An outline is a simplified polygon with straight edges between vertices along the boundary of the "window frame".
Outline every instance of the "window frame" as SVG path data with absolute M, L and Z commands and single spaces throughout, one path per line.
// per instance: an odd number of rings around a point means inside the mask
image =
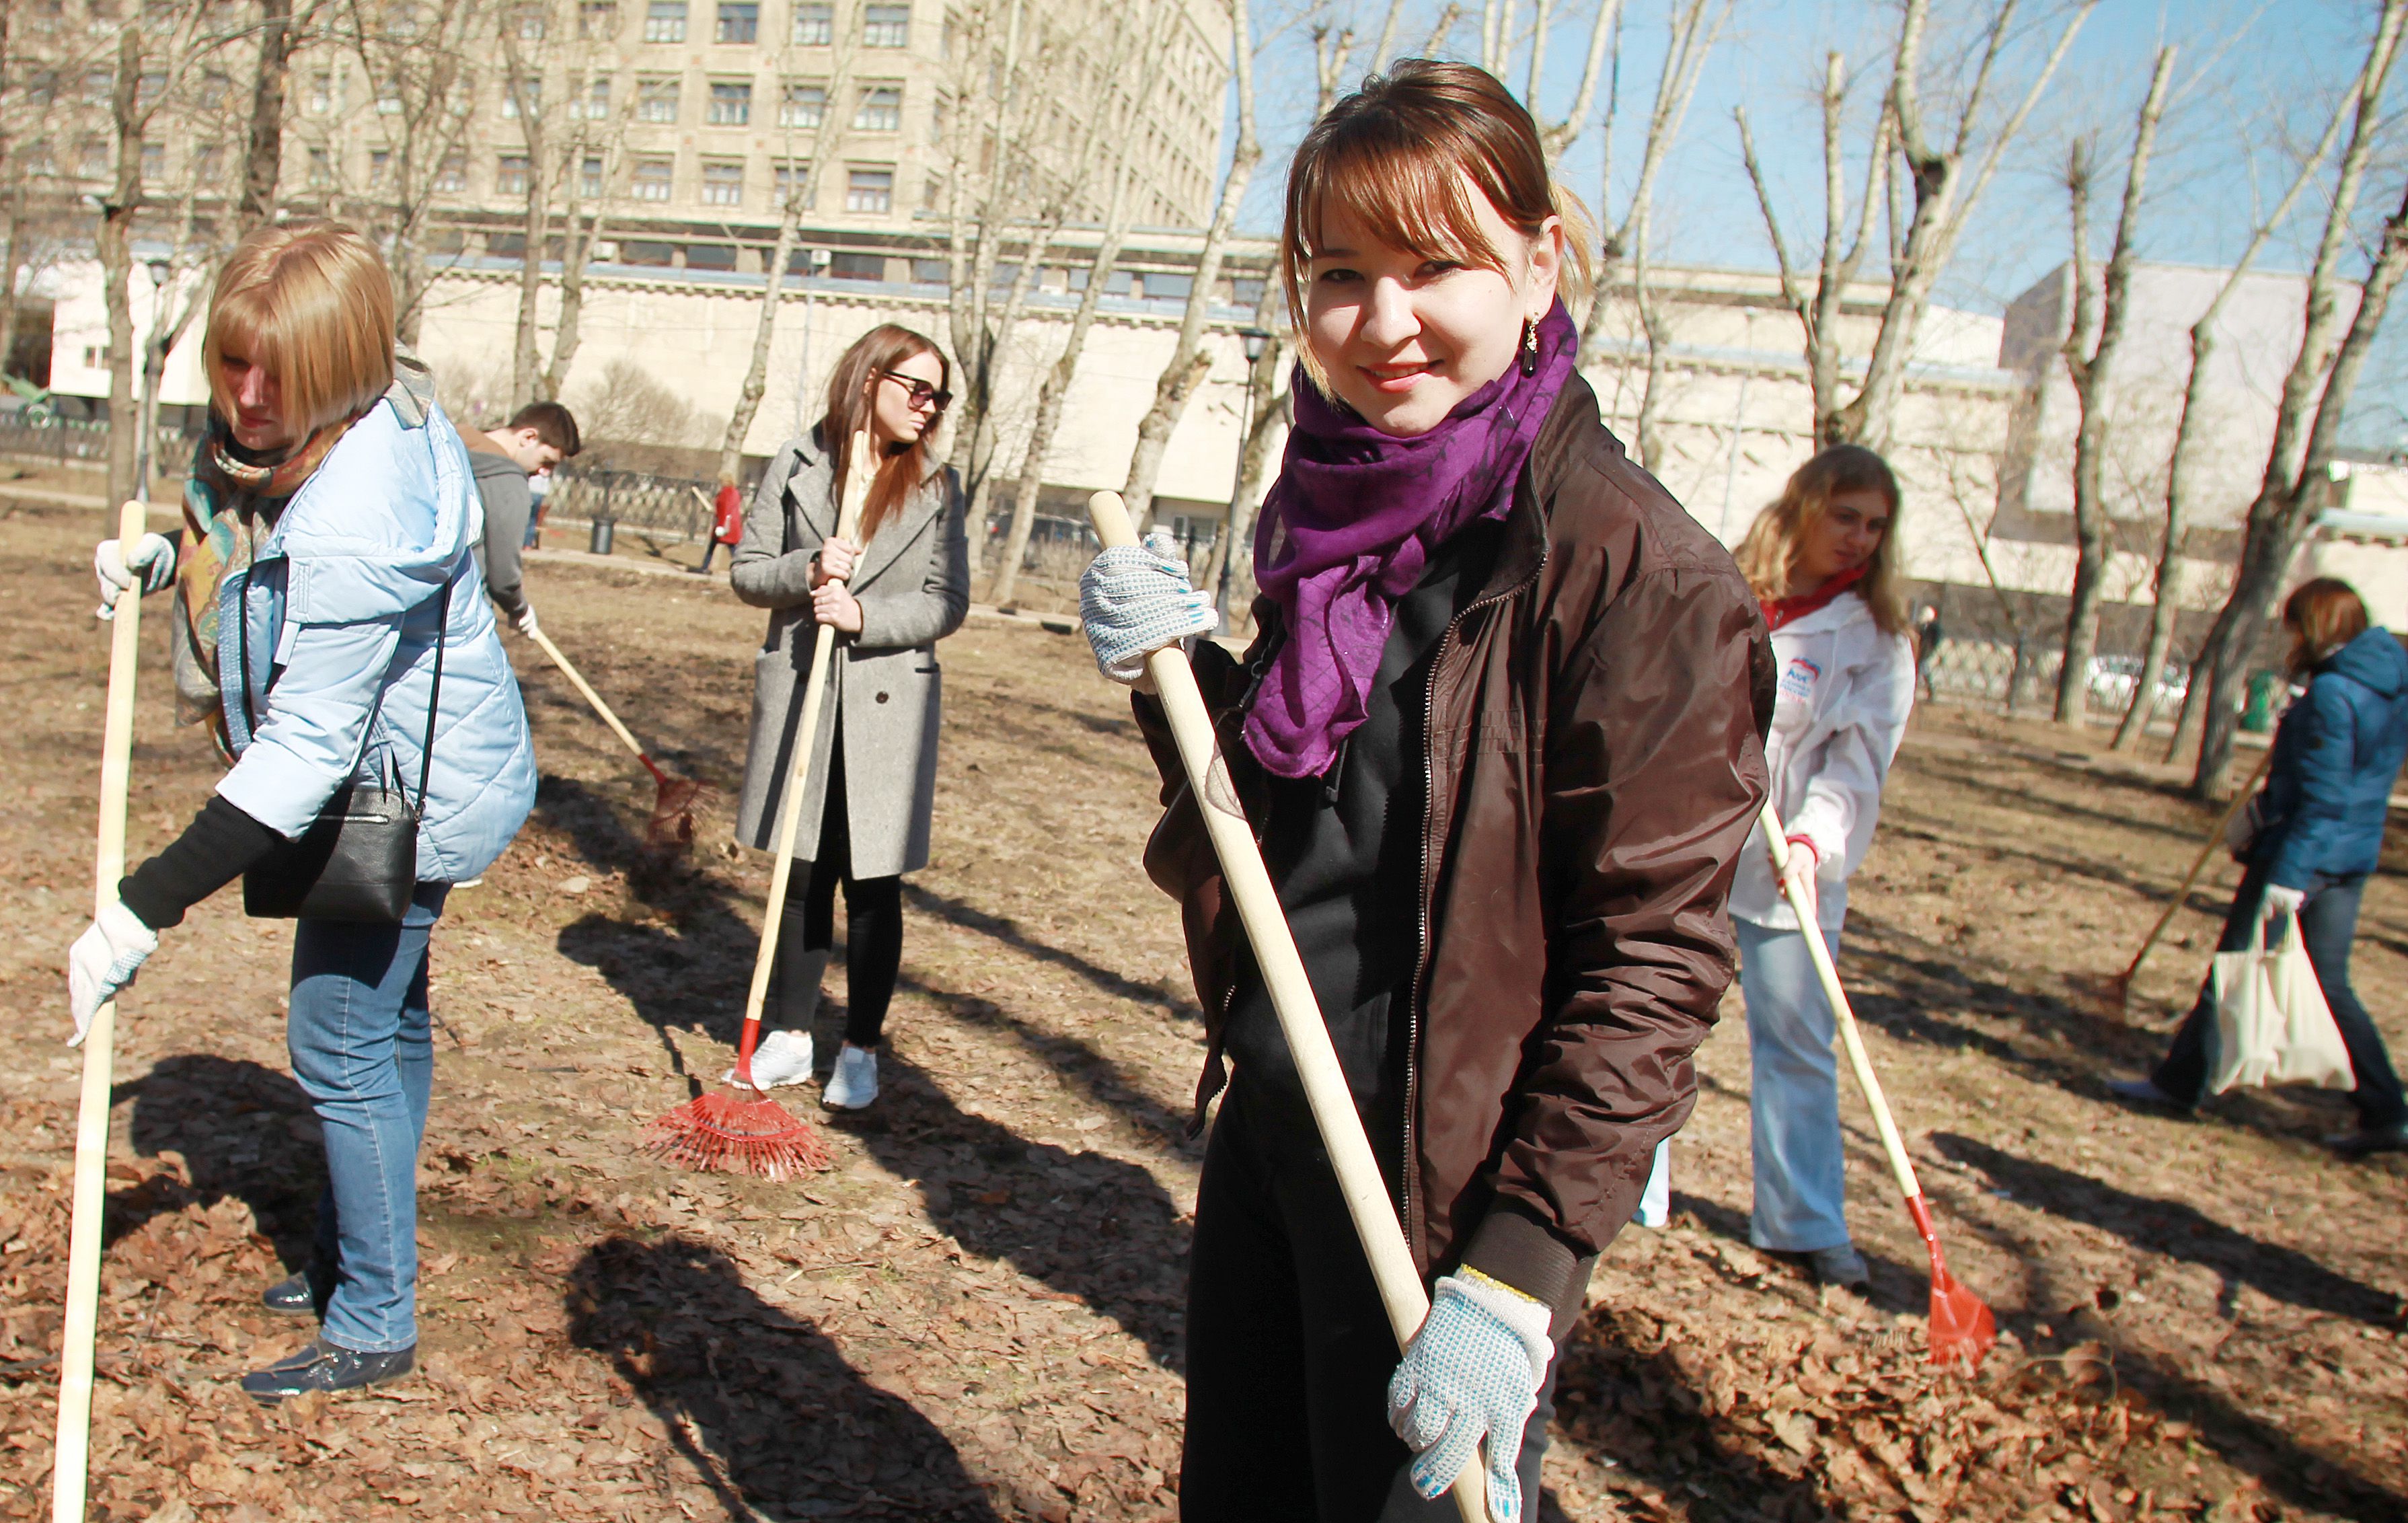
M 910 4 L 881 3 L 865 5 L 862 13 L 862 46 L 867 49 L 909 49 L 911 22 Z
M 645 44 L 665 45 L 682 45 L 687 39 L 691 24 L 690 0 L 647 0 L 642 40 Z
M 716 0 L 714 36 L 714 45 L 757 46 L 761 7 L 760 0 Z M 729 35 L 731 22 L 738 22 L 743 35 L 735 37 Z M 731 12 L 750 12 L 749 16 L 738 15 L 731 16 Z
M 705 125 L 729 127 L 750 126 L 753 87 L 752 79 L 713 79 L 707 80 L 708 92 L 706 102 Z M 733 115 L 724 114 L 723 107 L 731 108 Z
M 701 204 L 719 208 L 738 208 L 742 207 L 746 164 L 740 159 L 706 158 L 701 161 Z
M 847 165 L 845 212 L 856 215 L 893 215 L 896 169 L 892 165 Z M 864 185 L 864 179 L 883 180 L 883 185 Z M 864 204 L 874 199 L 877 205 Z

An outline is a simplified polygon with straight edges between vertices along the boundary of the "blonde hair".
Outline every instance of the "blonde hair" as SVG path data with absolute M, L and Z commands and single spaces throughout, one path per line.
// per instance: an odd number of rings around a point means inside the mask
M 1865 490 L 1879 491 L 1891 515 L 1864 578 L 1852 588 L 1865 599 L 1878 627 L 1885 634 L 1900 634 L 1909 624 L 1897 564 L 1900 494 L 1894 473 L 1880 453 L 1859 445 L 1840 444 L 1822 451 L 1792 474 L 1780 498 L 1761 510 L 1734 553 L 1741 570 L 1758 597 L 1769 602 L 1785 596 L 1807 537 L 1820 523 L 1835 494 Z
M 2283 608 L 2283 622 L 2295 636 L 2288 663 L 2294 675 L 2305 673 L 2365 633 L 2372 625 L 2362 598 L 2349 583 L 2335 578 L 2319 577 L 2303 583 L 2290 594 Z
M 311 218 L 262 226 L 242 238 L 218 273 L 203 343 L 203 358 L 215 411 L 230 421 L 236 413 L 222 364 L 227 353 L 266 369 L 277 383 L 286 419 L 300 438 L 366 411 L 393 383 L 395 342 L 395 304 L 390 277 L 379 254 L 358 232 L 339 223 Z
M 1592 228 L 1579 198 L 1552 180 L 1537 125 L 1525 107 L 1492 74 L 1468 64 L 1405 58 L 1334 105 L 1309 131 L 1291 162 L 1280 256 L 1281 273 L 1299 356 L 1316 384 L 1328 389 L 1303 335 L 1305 275 L 1332 208 L 1342 208 L 1387 244 L 1415 254 L 1509 274 L 1505 254 L 1484 236 L 1463 181 L 1468 177 L 1507 223 L 1535 241 L 1549 216 L 1561 218 L 1565 252 L 1556 285 L 1569 307 L 1593 283 Z

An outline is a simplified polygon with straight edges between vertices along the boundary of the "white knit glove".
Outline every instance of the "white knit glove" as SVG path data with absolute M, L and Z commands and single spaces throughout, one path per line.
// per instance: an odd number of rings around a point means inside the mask
M 523 606 L 513 621 L 514 627 L 520 635 L 532 639 L 538 631 L 539 627 L 532 603 Z
M 1186 638 L 1211 632 L 1219 623 L 1211 599 L 1193 586 L 1187 563 L 1171 536 L 1158 529 L 1140 545 L 1108 548 L 1096 556 L 1080 579 L 1082 625 L 1101 672 L 1115 682 L 1133 685 L 1144 676 L 1146 655 Z
M 68 980 L 75 1033 L 68 1045 L 81 1045 L 97 1008 L 132 982 L 148 956 L 157 950 L 158 935 L 121 902 L 111 901 L 69 949 Z
M 175 581 L 177 560 L 173 542 L 158 533 L 145 533 L 136 542 L 130 553 L 122 553 L 119 539 L 104 539 L 95 546 L 93 566 L 102 602 L 97 615 L 104 619 L 112 619 L 116 599 L 136 582 L 136 571 L 143 572 L 141 593 L 146 595 L 162 591 Z
M 1522 1514 L 1517 1462 L 1526 1427 L 1555 1349 L 1547 1334 L 1552 1315 L 1547 1305 L 1469 1270 L 1438 1280 L 1429 1314 L 1409 1344 L 1388 1387 L 1387 1401 L 1391 1428 L 1418 1456 L 1411 1470 L 1415 1489 L 1427 1500 L 1444 1495 L 1466 1465 L 1475 1461 L 1485 1438 L 1487 1507 L 1492 1523 L 1516 1523 Z

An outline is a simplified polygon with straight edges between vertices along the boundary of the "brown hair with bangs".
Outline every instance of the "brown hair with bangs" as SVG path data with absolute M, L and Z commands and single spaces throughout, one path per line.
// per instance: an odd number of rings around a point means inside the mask
M 1562 218 L 1567 255 L 1558 284 L 1569 303 L 1586 291 L 1592 278 L 1591 228 L 1579 198 L 1553 183 L 1535 122 L 1521 103 L 1492 74 L 1468 64 L 1404 58 L 1334 105 L 1308 132 L 1292 161 L 1287 189 L 1280 269 L 1293 326 L 1303 326 L 1306 273 L 1332 206 L 1342 208 L 1393 246 L 1420 255 L 1509 273 L 1504 252 L 1488 245 L 1463 181 L 1468 177 L 1508 224 L 1535 240 L 1549 215 Z M 1311 369 L 1311 349 L 1299 341 L 1297 349 Z
M 1784 597 L 1807 536 L 1819 523 L 1839 493 L 1870 490 L 1880 493 L 1891 515 L 1865 576 L 1854 587 L 1869 607 L 1878 628 L 1890 636 L 1903 632 L 1909 623 L 1899 571 L 1900 491 L 1893 471 L 1881 454 L 1861 445 L 1840 444 L 1820 452 L 1794 472 L 1778 499 L 1762 510 L 1733 554 L 1738 566 L 1759 599 L 1769 601 Z
M 940 390 L 950 391 L 951 364 L 932 339 L 898 324 L 882 323 L 855 341 L 838 361 L 828 383 L 826 409 L 821 424 L 822 442 L 834 455 L 837 501 L 841 501 L 847 474 L 853 463 L 849 458 L 853 434 L 870 428 L 872 403 L 870 389 L 887 370 L 918 354 L 934 354 L 940 364 Z M 866 546 L 910 494 L 938 469 L 933 442 L 944 419 L 942 411 L 933 414 L 920 438 L 907 448 L 888 454 L 879 465 L 865 503 L 859 543 Z
M 2294 674 L 2304 674 L 2366 632 L 2372 623 L 2362 599 L 2350 584 L 2337 578 L 2320 577 L 2304 582 L 2290 594 L 2284 606 L 2282 619 L 2295 638 L 2288 662 Z
M 308 218 L 259 227 L 241 239 L 218 274 L 202 347 L 214 410 L 226 421 L 236 414 L 222 364 L 228 354 L 266 369 L 276 381 L 284 415 L 302 440 L 326 425 L 364 414 L 393 384 L 396 306 L 388 271 L 374 248 L 352 228 L 331 221 Z

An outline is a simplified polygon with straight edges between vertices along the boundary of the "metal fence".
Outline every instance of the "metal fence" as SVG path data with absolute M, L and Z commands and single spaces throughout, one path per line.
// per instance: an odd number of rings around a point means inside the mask
M 1919 664 L 1919 693 L 1931 700 L 1978 705 L 2011 714 L 2053 707 L 2063 662 L 2061 646 L 2052 638 L 2016 642 L 1994 639 L 1945 639 Z M 2141 663 L 2137 657 L 2110 654 L 2093 658 L 2086 686 L 2088 718 L 2100 724 L 2119 721 L 2132 700 Z M 2187 686 L 2186 666 L 2177 661 L 2158 675 L 2154 723 L 2171 726 Z
M 0 454 L 44 458 L 58 464 L 104 462 L 108 456 L 110 425 L 103 421 L 30 415 L 26 409 L 0 409 Z M 154 471 L 162 475 L 180 476 L 189 470 L 196 439 L 178 428 L 162 425 L 155 433 L 153 442 Z
M 1087 521 L 1039 513 L 1033 517 L 1030 536 L 1022 560 L 1021 578 L 1049 584 L 1071 587 L 1101 546 Z M 1213 521 L 1181 517 L 1157 525 L 1174 539 L 1185 554 L 1193 576 L 1199 581 L 1207 574 L 1219 526 Z M 981 565 L 991 571 L 998 568 L 1010 525 L 1010 510 L 997 509 L 986 519 L 984 542 L 977 551 Z
M 671 477 L 634 471 L 596 470 L 558 473 L 545 501 L 544 517 L 548 526 L 603 523 L 648 537 L 694 543 L 708 535 L 712 517 L 711 501 L 717 483 L 694 478 Z

